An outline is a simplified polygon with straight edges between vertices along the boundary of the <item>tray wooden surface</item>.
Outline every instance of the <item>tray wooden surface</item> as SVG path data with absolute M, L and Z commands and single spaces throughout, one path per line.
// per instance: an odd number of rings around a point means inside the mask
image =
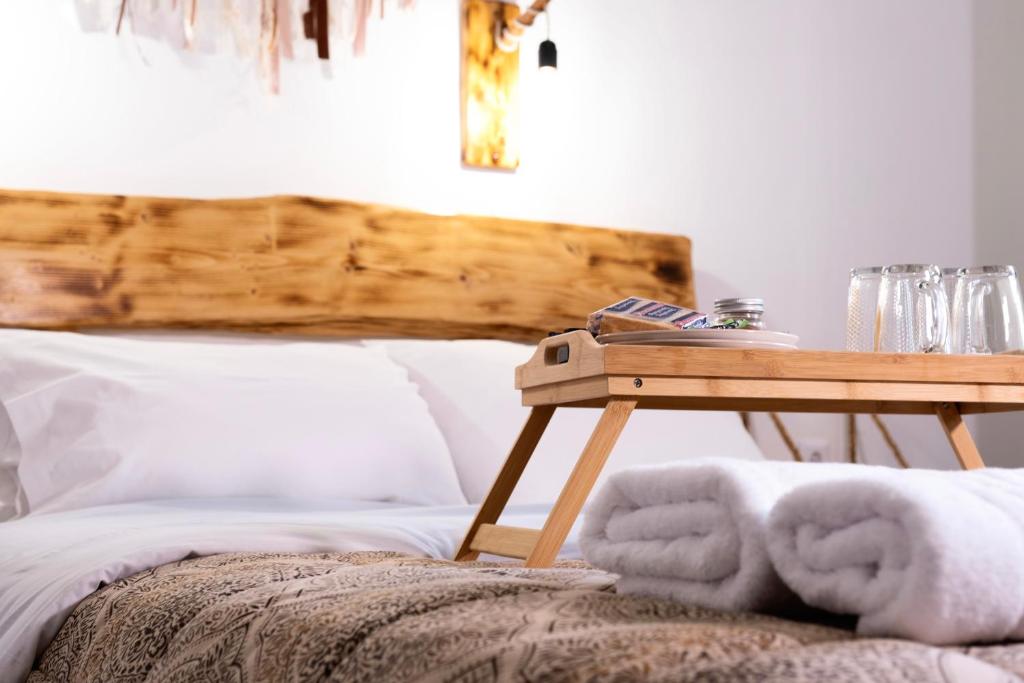
M 524 405 L 600 406 L 613 396 L 638 398 L 640 407 L 725 410 L 934 414 L 936 402 L 958 403 L 962 413 L 1003 411 L 1024 409 L 1024 357 L 1013 355 L 986 356 L 868 353 L 797 350 L 723 349 L 693 347 L 632 345 L 600 345 L 588 333 L 579 331 L 544 339 L 528 362 L 516 369 L 516 387 L 522 391 Z

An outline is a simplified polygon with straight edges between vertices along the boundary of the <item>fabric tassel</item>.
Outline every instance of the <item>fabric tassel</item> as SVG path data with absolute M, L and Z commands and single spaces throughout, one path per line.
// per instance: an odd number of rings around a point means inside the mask
M 302 36 L 315 41 L 317 58 L 329 61 L 331 32 L 337 35 L 343 33 L 342 17 L 348 18 L 348 0 L 258 0 L 86 0 L 73 0 L 80 26 L 87 31 L 112 31 L 116 36 L 130 28 L 133 35 L 152 38 L 187 51 L 210 53 L 232 48 L 241 59 L 257 59 L 261 77 L 266 81 L 269 92 L 276 94 L 280 92 L 280 59 L 302 59 L 310 55 L 302 46 Z M 351 0 L 353 13 L 350 38 L 354 55 L 359 56 L 366 52 L 368 23 L 375 11 L 379 10 L 380 19 L 385 16 L 385 0 Z M 402 10 L 413 8 L 415 0 L 395 0 L 395 4 Z
M 372 8 L 372 0 L 355 0 L 354 19 L 353 55 L 361 56 L 365 53 L 367 25 Z
M 290 0 L 277 0 L 277 32 L 279 51 L 280 55 L 289 60 L 294 59 L 295 56 L 293 46 L 292 21 L 292 10 Z
M 279 78 L 278 25 L 278 9 L 277 0 L 261 0 L 260 33 L 260 58 L 261 72 L 271 93 L 278 94 L 280 89 Z
M 198 0 L 184 0 L 182 4 L 183 26 L 186 47 L 190 48 L 194 45 L 195 37 L 195 30 L 197 21 L 198 5 Z

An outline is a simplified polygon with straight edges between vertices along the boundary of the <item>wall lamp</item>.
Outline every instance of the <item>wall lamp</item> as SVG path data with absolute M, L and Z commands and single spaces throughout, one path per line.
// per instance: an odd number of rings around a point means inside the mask
M 539 44 L 538 65 L 540 69 L 557 69 L 557 49 L 555 44 L 550 38 L 550 16 L 546 9 L 551 0 L 535 0 L 532 4 L 525 9 L 516 17 L 501 27 L 496 36 L 496 44 L 503 52 L 516 52 L 523 35 L 541 13 L 545 15 L 547 32 L 546 39 Z
M 557 70 L 557 48 L 554 42 L 550 38 L 550 18 L 549 14 L 546 10 L 545 13 L 547 32 L 545 40 L 539 44 L 538 57 L 538 66 L 540 70 L 552 71 Z
M 498 47 L 507 52 L 514 52 L 519 49 L 519 43 L 528 28 L 534 25 L 538 17 L 542 12 L 547 21 L 548 33 L 547 38 L 541 45 L 539 65 L 541 69 L 549 68 L 556 69 L 558 65 L 558 51 L 551 39 L 551 17 L 548 13 L 548 6 L 552 0 L 536 0 L 509 22 L 499 29 L 497 39 Z
M 462 163 L 469 167 L 514 171 L 519 163 L 518 115 L 519 83 L 519 47 L 523 35 L 541 13 L 546 14 L 548 37 L 539 44 L 538 65 L 541 71 L 548 72 L 557 68 L 557 49 L 550 37 L 550 19 L 546 9 L 551 0 L 535 0 L 527 7 L 521 10 L 516 2 L 509 0 L 461 0 L 461 131 Z

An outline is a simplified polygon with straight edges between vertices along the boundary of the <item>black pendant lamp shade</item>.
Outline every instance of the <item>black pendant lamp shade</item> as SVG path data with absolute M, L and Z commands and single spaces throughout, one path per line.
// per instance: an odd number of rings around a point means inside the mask
M 557 69 L 557 49 L 555 43 L 548 38 L 540 43 L 539 48 L 539 68 L 543 69 L 547 68 L 552 69 Z

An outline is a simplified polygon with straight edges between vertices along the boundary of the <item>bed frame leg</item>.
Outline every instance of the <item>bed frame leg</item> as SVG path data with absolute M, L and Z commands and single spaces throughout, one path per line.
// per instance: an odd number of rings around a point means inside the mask
M 479 552 L 470 547 L 482 524 L 493 524 L 498 520 L 548 424 L 555 410 L 554 405 L 534 406 L 528 418 L 490 490 L 482 503 L 455 556 L 455 561 L 472 561 L 478 558 Z
M 637 403 L 636 400 L 612 399 L 607 403 L 600 419 L 550 513 L 532 551 L 526 559 L 526 567 L 547 567 L 552 564 L 569 533 L 624 427 Z
M 951 403 L 936 403 L 935 408 L 936 415 L 942 425 L 961 467 L 966 470 L 984 468 L 985 466 L 979 451 L 956 405 Z

